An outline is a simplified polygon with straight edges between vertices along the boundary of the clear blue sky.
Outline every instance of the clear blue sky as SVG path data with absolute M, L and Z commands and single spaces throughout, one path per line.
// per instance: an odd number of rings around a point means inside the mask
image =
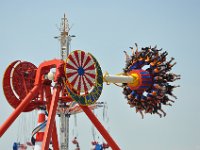
M 124 65 L 124 58 L 123 51 L 137 42 L 140 47 L 155 45 L 169 52 L 169 57 L 175 57 L 177 64 L 173 71 L 182 75 L 182 79 L 176 83 L 182 86 L 174 91 L 178 98 L 173 107 L 164 108 L 167 113 L 166 117 L 160 119 L 158 116 L 148 115 L 142 120 L 139 114 L 136 114 L 134 109 L 129 108 L 121 92 L 122 90 L 114 85 L 104 86 L 104 90 L 99 101 L 107 101 L 109 108 L 109 120 L 110 133 L 123 150 L 131 150 L 135 149 L 140 150 L 200 150 L 200 110 L 199 87 L 200 81 L 199 58 L 200 52 L 199 48 L 200 40 L 200 1 L 196 0 L 167 0 L 169 1 L 160 0 L 142 1 L 130 0 L 117 1 L 113 0 L 108 1 L 104 0 L 99 1 L 85 0 L 80 1 L 76 0 L 42 1 L 37 0 L 33 1 L 18 0 L 16 1 L 7 0 L 7 1 L 0 0 L 0 79 L 2 80 L 5 69 L 11 62 L 18 59 L 23 60 L 27 60 L 38 66 L 42 61 L 54 58 L 59 58 L 59 43 L 53 37 L 59 34 L 58 30 L 56 26 L 60 24 L 60 18 L 66 13 L 70 23 L 74 25 L 70 33 L 78 36 L 72 40 L 72 49 L 81 49 L 92 53 L 97 59 L 101 65 L 103 70 L 113 74 L 121 72 Z M 84 150 L 88 150 L 92 139 L 91 130 L 91 124 L 84 113 L 78 116 L 78 132 L 81 148 Z M 12 149 L 12 145 L 18 136 L 16 131 L 19 126 L 18 120 L 9 129 L 7 133 L 0 139 L 0 150 L 8 150 Z M 0 126 L 13 110 L 6 101 L 1 86 L 0 89 Z M 71 126 L 73 126 L 73 121 L 71 121 Z M 99 116 L 101 115 L 101 111 L 99 111 Z

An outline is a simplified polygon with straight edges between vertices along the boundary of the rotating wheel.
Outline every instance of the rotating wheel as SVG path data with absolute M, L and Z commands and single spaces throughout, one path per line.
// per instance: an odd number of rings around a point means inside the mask
M 67 72 L 66 73 L 66 77 L 71 88 L 72 86 L 73 90 L 77 92 L 77 94 L 88 94 L 88 91 L 90 91 L 94 85 L 95 81 L 96 74 L 95 65 L 93 60 L 92 57 L 83 51 L 74 51 L 74 52 L 70 54 L 67 60 L 66 65 Z
M 81 105 L 89 105 L 95 103 L 101 94 L 101 93 L 103 86 L 103 75 L 99 64 L 95 58 L 90 54 L 80 50 L 76 50 L 69 55 L 66 61 L 66 80 L 67 90 L 70 96 Z
M 3 88 L 5 96 L 9 104 L 14 108 L 16 108 L 25 97 L 32 88 L 33 88 L 35 79 L 36 71 L 37 67 L 33 64 L 29 62 L 24 61 L 24 63 L 18 60 L 16 61 L 15 61 L 9 65 L 5 72 L 3 80 Z M 37 98 L 36 96 L 25 109 L 24 112 L 26 112 L 31 111 L 37 107 L 37 106 L 34 100 L 38 99 Z

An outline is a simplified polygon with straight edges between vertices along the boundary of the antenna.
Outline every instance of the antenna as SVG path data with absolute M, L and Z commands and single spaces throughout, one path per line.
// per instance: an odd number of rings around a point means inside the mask
M 69 54 L 70 44 L 73 36 L 74 37 L 76 36 L 74 35 L 69 35 L 69 31 L 71 28 L 69 27 L 68 18 L 67 20 L 65 13 L 64 16 L 61 20 L 60 29 L 59 27 L 60 35 L 60 36 L 53 37 L 59 40 L 60 42 L 61 49 L 60 50 L 60 55 L 61 59 L 65 61 L 67 57 Z

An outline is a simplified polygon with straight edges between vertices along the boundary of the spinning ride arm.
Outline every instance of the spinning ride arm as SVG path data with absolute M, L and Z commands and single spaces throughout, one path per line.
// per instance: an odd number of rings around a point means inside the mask
M 105 78 L 103 78 L 104 82 L 105 82 L 109 84 L 110 83 L 132 83 L 136 82 L 137 78 L 133 76 L 129 76 L 121 74 L 122 75 L 110 75 L 106 72 L 103 77 Z

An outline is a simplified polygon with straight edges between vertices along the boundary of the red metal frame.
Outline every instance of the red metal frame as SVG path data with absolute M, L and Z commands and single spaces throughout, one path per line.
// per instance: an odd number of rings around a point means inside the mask
M 37 92 L 38 94 L 40 87 L 39 85 L 36 86 L 34 86 L 34 87 L 27 95 L 17 107 L 8 118 L 3 124 L 0 128 L 0 138 L 3 135 L 10 126 L 15 120 L 22 112 L 34 97 Z
M 0 128 L 0 138 L 15 120 L 23 111 L 30 103 L 35 96 L 39 93 L 41 97 L 41 101 L 38 101 L 39 104 L 47 104 L 47 109 L 49 113 L 45 131 L 42 144 L 42 150 L 48 150 L 49 148 L 49 144 L 52 137 L 53 147 L 55 150 L 59 150 L 59 146 L 57 133 L 56 124 L 55 120 L 58 103 L 59 97 L 60 92 L 62 88 L 59 82 L 60 82 L 61 77 L 64 77 L 64 61 L 55 59 L 54 60 L 46 61 L 41 64 L 37 70 L 33 89 L 31 90 L 21 102 L 11 114 L 8 118 L 3 124 Z M 119 146 L 116 143 L 109 134 L 100 122 L 93 113 L 88 106 L 81 106 L 80 104 L 80 106 L 91 121 L 99 131 L 104 138 L 111 147 L 112 149 L 116 150 L 120 150 Z M 55 86 L 53 90 L 53 95 L 52 97 L 51 90 L 51 84 L 48 80 L 44 79 L 44 75 L 48 73 L 49 72 L 51 68 L 56 68 L 56 73 L 54 79 L 55 83 L 56 82 Z M 73 100 L 69 97 L 64 97 L 66 98 L 62 101 L 65 102 L 69 102 Z M 46 102 L 42 103 L 41 103 L 42 100 L 43 102 L 44 92 L 45 94 Z
M 93 113 L 88 107 L 89 106 L 81 106 L 80 104 L 80 106 L 88 117 L 98 130 L 107 142 L 110 147 L 114 150 L 120 150 L 119 146 L 117 145 L 115 141 L 114 141 L 110 135 L 104 127 Z
M 52 134 L 52 139 L 53 147 L 55 150 L 59 150 L 59 145 L 57 131 L 56 124 L 56 120 L 54 123 Z M 50 84 L 49 86 L 45 86 L 45 90 L 46 100 L 50 102 L 52 99 L 51 89 Z M 47 103 L 47 109 L 49 113 L 50 107 L 50 103 Z
M 47 122 L 45 131 L 43 140 L 42 145 L 42 150 L 47 150 L 49 149 L 49 145 L 51 137 L 52 132 L 53 130 L 53 126 L 54 128 L 55 122 L 56 112 L 58 104 L 59 94 L 61 90 L 61 88 L 59 84 L 56 84 L 53 91 L 53 94 L 51 102 L 48 116 L 48 120 Z

